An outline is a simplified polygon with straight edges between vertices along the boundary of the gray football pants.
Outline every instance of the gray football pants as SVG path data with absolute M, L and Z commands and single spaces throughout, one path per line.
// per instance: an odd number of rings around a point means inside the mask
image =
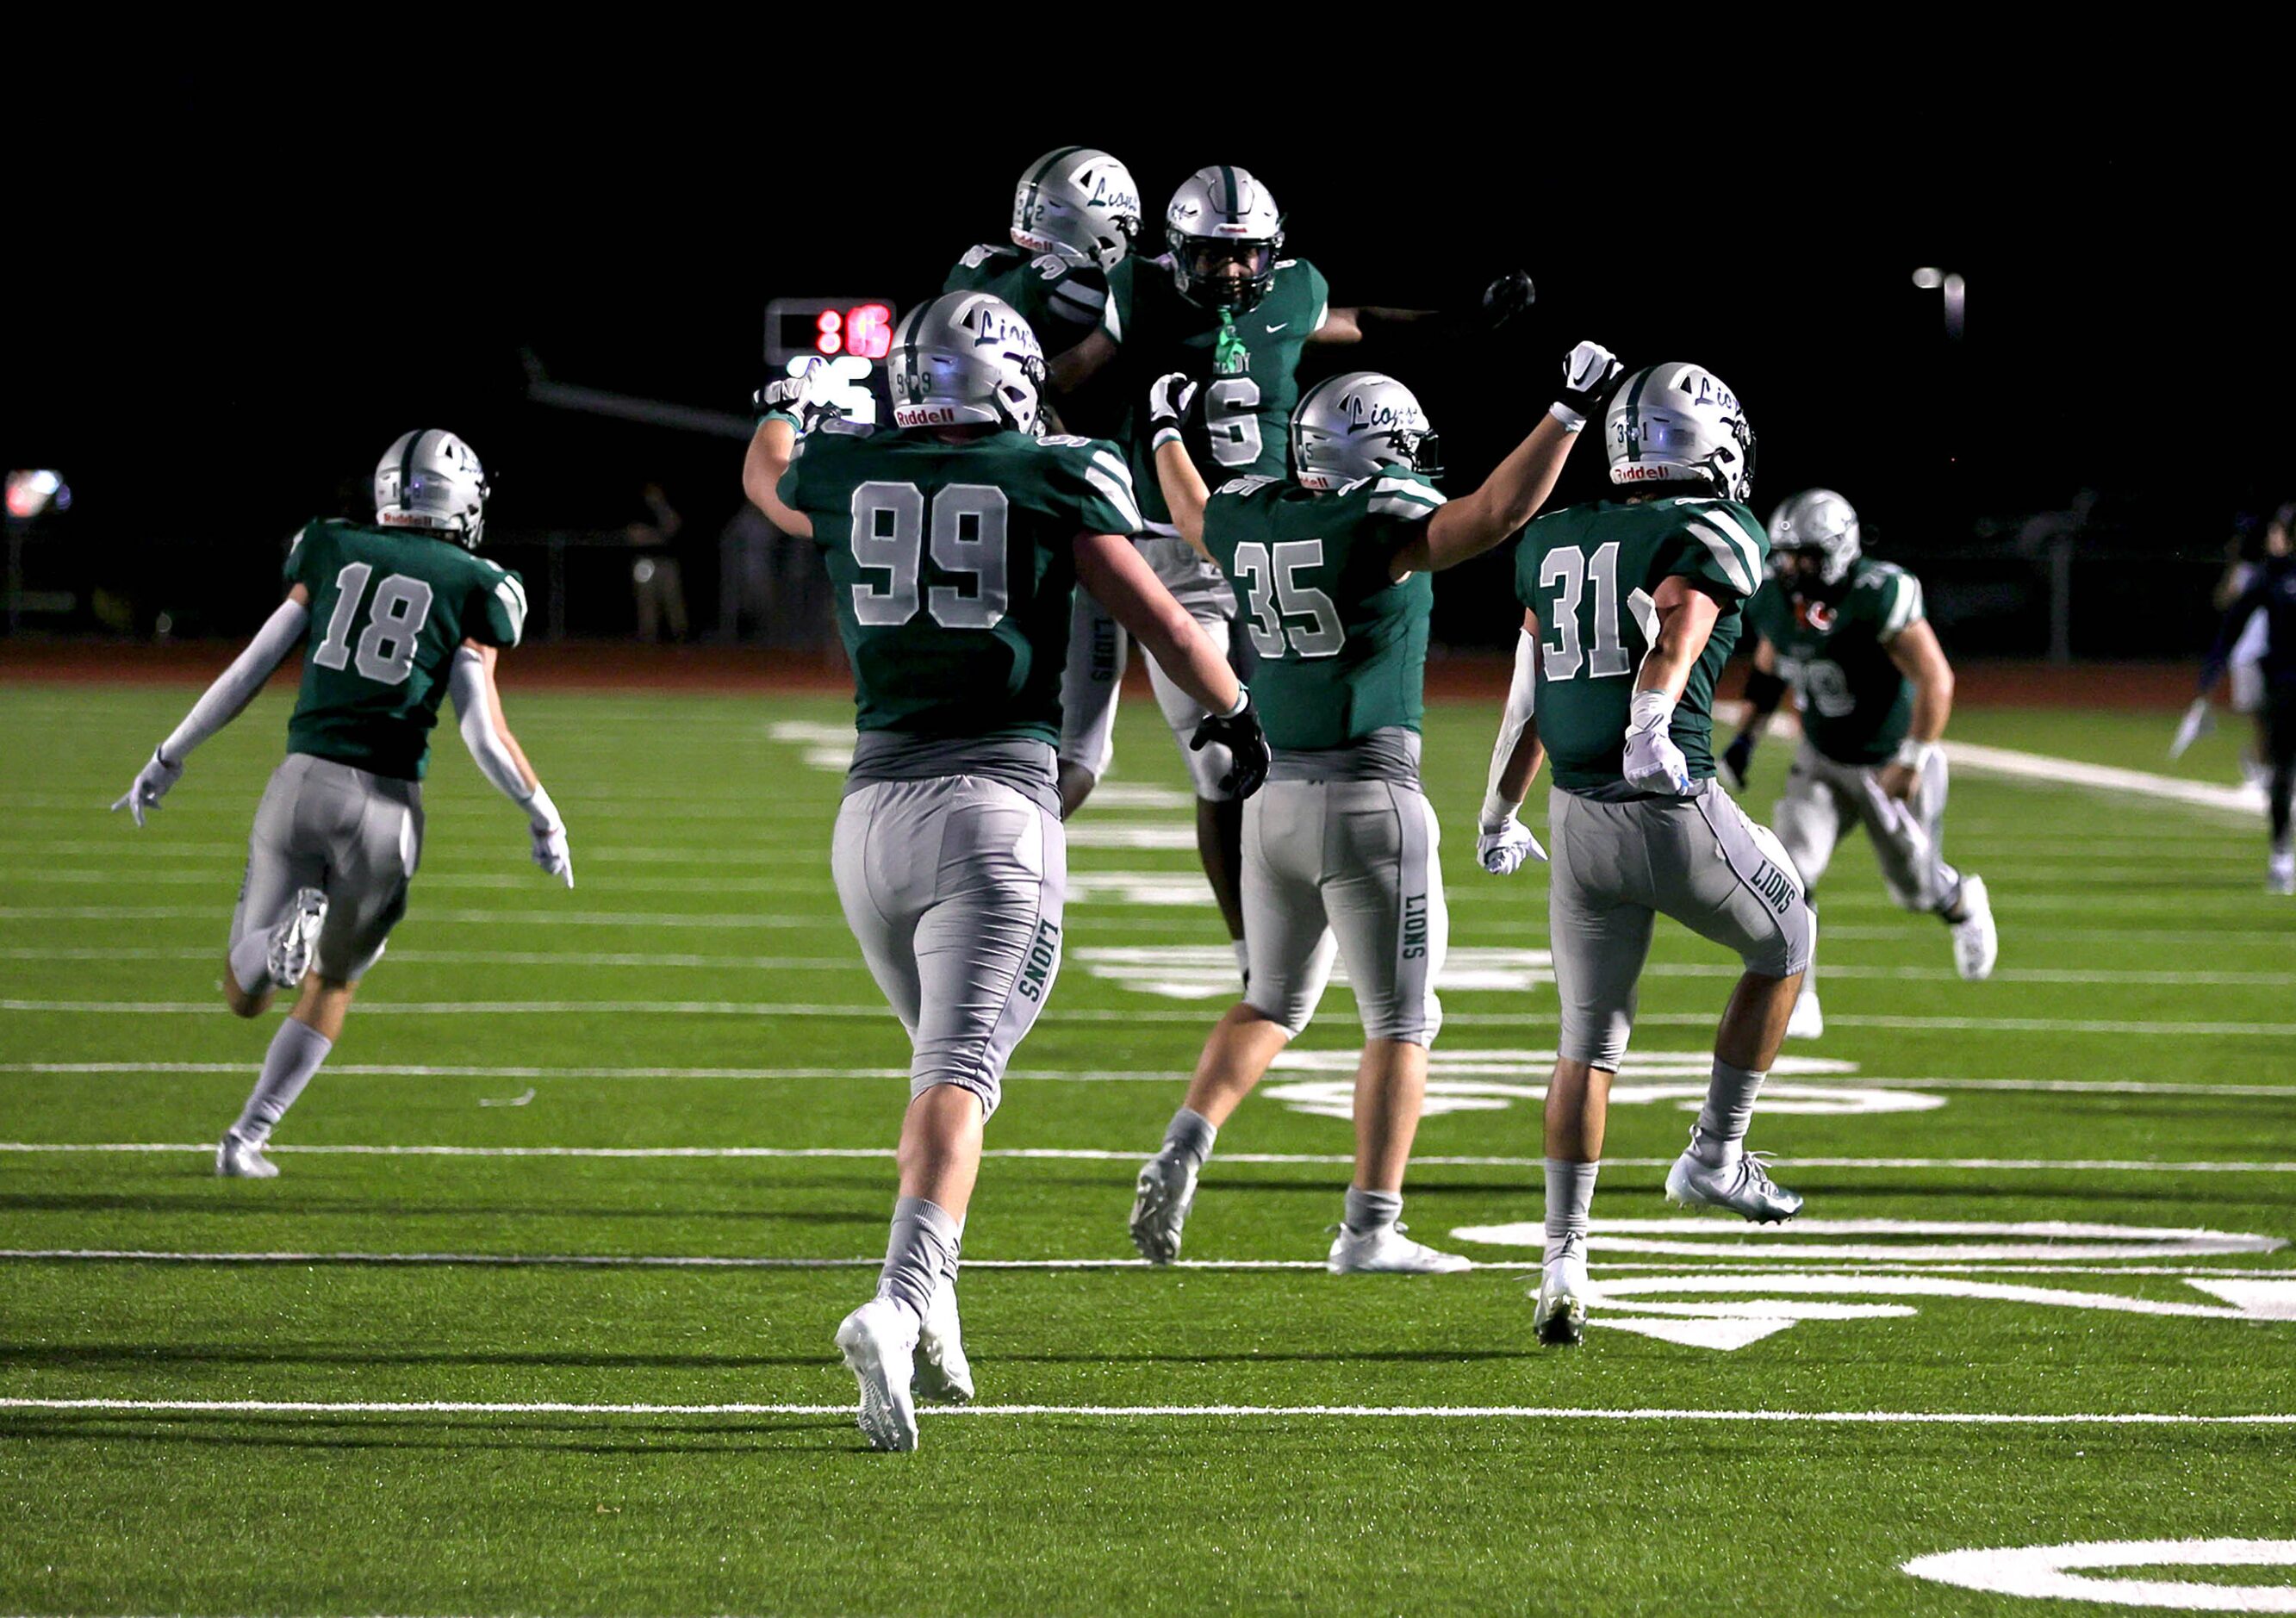
M 875 980 L 913 1041 L 912 1098 L 939 1084 L 955 1084 L 980 1097 L 985 1118 L 997 1106 L 1005 1064 L 1043 1007 L 1059 968 L 1066 875 L 1064 835 L 1059 819 L 1007 784 L 972 775 L 862 784 L 844 798 L 833 831 L 832 873 L 846 918 Z
M 1062 690 L 1063 721 L 1058 758 L 1098 777 L 1105 774 L 1112 756 L 1117 704 L 1130 642 L 1128 634 L 1084 588 L 1075 592 L 1067 663 Z M 1149 537 L 1136 541 L 1141 556 L 1224 656 L 1236 603 L 1226 579 L 1181 539 Z M 1187 746 L 1206 711 L 1168 678 L 1152 658 L 1148 664 L 1152 687 L 1200 798 L 1218 801 L 1232 796 L 1218 785 L 1234 765 L 1227 749 L 1216 745 L 1193 752 Z
M 326 894 L 330 907 L 314 952 L 313 967 L 322 977 L 356 981 L 381 957 L 391 930 L 404 916 L 411 881 L 419 863 L 423 831 L 421 785 L 300 753 L 289 755 L 274 771 L 256 812 L 240 898 L 232 920 L 230 943 L 234 949 L 251 932 L 268 931 L 284 918 L 299 890 L 316 887 Z
M 1244 804 L 1241 893 L 1250 965 L 1248 1003 L 1296 1035 L 1306 1027 L 1330 978 L 1335 952 L 1347 965 L 1365 1037 L 1429 1046 L 1440 1026 L 1440 1007 L 1435 989 L 1447 945 L 1447 915 L 1438 855 L 1439 839 L 1434 813 L 1418 789 L 1389 782 L 1271 781 Z
M 1638 982 L 1660 914 L 1737 953 L 1748 971 L 1784 980 L 1806 969 L 1814 946 L 1815 920 L 1795 872 L 1776 838 L 1750 820 L 1729 796 L 1708 781 L 1697 797 L 1604 803 L 1557 789 L 1550 796 L 1550 944 L 1560 1006 L 1559 1055 L 1616 1072 L 1626 1051 L 1637 1002 Z
M 1932 751 L 1909 803 L 1889 799 L 1878 786 L 1877 768 L 1842 764 L 1824 757 L 1806 739 L 1800 746 L 1775 813 L 1775 829 L 1808 891 L 1819 885 L 1843 832 L 1862 825 L 1871 841 L 1888 891 L 1896 903 L 1911 911 L 1934 911 L 1953 897 L 1962 879 L 1942 857 L 1942 819 L 1948 798 L 1948 768 L 1941 752 Z

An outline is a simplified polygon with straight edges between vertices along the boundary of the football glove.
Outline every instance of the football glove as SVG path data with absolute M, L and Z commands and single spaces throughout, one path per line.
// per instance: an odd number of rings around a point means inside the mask
M 561 877 L 570 890 L 574 884 L 567 828 L 547 791 L 537 783 L 523 806 L 529 814 L 532 860 L 547 875 Z
M 1529 828 L 1511 811 L 1496 824 L 1480 825 L 1476 853 L 1484 871 L 1500 876 L 1513 874 L 1528 858 L 1546 862 L 1549 856 Z
M 1152 446 L 1160 447 L 1167 431 L 1176 436 L 1200 385 L 1183 373 L 1170 373 L 1158 378 L 1152 385 L 1149 394 L 1149 421 Z
M 1484 331 L 1494 331 L 1506 324 L 1532 306 L 1537 299 L 1533 279 L 1526 271 L 1515 270 L 1500 275 L 1490 282 L 1482 292 L 1480 306 L 1480 325 Z
M 163 797 L 182 776 L 184 766 L 166 761 L 156 747 L 152 757 L 139 772 L 127 793 L 111 805 L 113 813 L 123 808 L 128 808 L 137 828 L 144 826 L 146 811 L 156 812 Z
M 834 376 L 826 360 L 814 359 L 802 375 L 778 378 L 757 391 L 754 405 L 762 416 L 781 415 L 790 420 L 800 436 L 809 432 L 824 421 L 842 415 L 833 397 L 838 389 Z
M 1271 751 L 1249 690 L 1244 688 L 1234 712 L 1226 715 L 1209 715 L 1200 722 L 1190 742 L 1191 752 L 1216 744 L 1228 748 L 1233 761 L 1231 770 L 1219 783 L 1220 789 L 1239 800 L 1250 798 L 1264 783 L 1273 761 Z
M 1757 739 L 1753 730 L 1750 728 L 1740 734 L 1721 756 L 1718 761 L 1718 772 L 1726 787 L 1734 793 L 1742 794 L 1745 792 L 1751 760 Z
M 2214 728 L 2214 719 L 2208 698 L 2204 696 L 2196 699 L 2186 710 L 2169 750 L 2169 758 L 2178 759 L 2198 740 Z
M 1633 696 L 1630 723 L 1625 735 L 1621 774 L 1629 786 L 1642 792 L 1682 796 L 1691 792 L 1685 758 L 1668 734 L 1676 703 L 1662 692 L 1639 691 Z
M 1610 350 L 1593 341 L 1581 341 L 1564 357 L 1564 384 L 1560 397 L 1551 407 L 1550 413 L 1565 430 L 1578 431 L 1591 419 L 1602 414 L 1611 394 L 1625 374 L 1625 368 Z

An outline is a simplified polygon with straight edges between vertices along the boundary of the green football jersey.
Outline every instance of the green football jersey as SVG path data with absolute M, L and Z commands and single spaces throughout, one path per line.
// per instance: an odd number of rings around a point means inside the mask
M 1057 744 L 1062 714 L 1060 694 L 1075 583 L 1072 542 L 1080 531 L 1133 535 L 1142 524 L 1122 457 L 1104 441 L 1001 431 L 964 443 L 947 443 L 925 431 L 867 434 L 830 429 L 808 435 L 777 488 L 781 500 L 809 516 L 828 571 L 841 637 L 856 678 L 857 728 L 956 738 L 1034 738 Z
M 955 263 L 944 281 L 943 292 L 987 292 L 1004 301 L 1028 322 L 1047 357 L 1061 354 L 1098 328 L 1122 343 L 1131 317 L 1135 261 L 1128 256 L 1109 270 L 1074 263 L 1051 253 L 1037 255 L 1011 245 L 983 243 L 972 247 Z
M 1307 341 L 1328 318 L 1328 286 L 1323 275 L 1306 260 L 1278 260 L 1272 284 L 1257 308 L 1239 314 L 1201 307 L 1182 297 L 1174 284 L 1168 259 L 1143 264 L 1134 283 L 1132 329 L 1126 339 L 1124 371 L 1134 396 L 1142 398 L 1157 376 L 1182 372 L 1202 383 L 1185 438 L 1190 455 L 1210 487 L 1246 473 L 1281 478 L 1289 474 L 1289 423 L 1300 393 L 1297 374 Z M 1130 443 L 1135 479 L 1148 521 L 1169 532 L 1170 519 L 1156 479 L 1150 435 L 1141 431 Z
M 1910 732 L 1914 688 L 1890 657 L 1888 648 L 1899 634 L 1925 615 L 1922 587 L 1914 576 L 1890 563 L 1861 559 L 1852 568 L 1842 599 L 1832 604 L 1800 599 L 1771 580 L 1747 607 L 1748 622 L 1777 650 L 1779 674 L 1792 684 L 1798 696 L 1804 734 L 1822 756 L 1857 766 L 1886 763 Z
M 1601 501 L 1567 508 L 1537 519 L 1526 530 L 1517 554 L 1517 595 L 1541 623 L 1536 721 L 1560 788 L 1606 795 L 1625 792 L 1621 759 L 1636 677 L 1658 627 L 1652 596 L 1664 579 L 1678 575 L 1718 599 L 1723 609 L 1675 710 L 1670 734 L 1694 779 L 1712 776 L 1711 708 L 1716 679 L 1741 634 L 1744 603 L 1762 583 L 1768 542 L 1761 526 L 1743 505 L 1707 497 L 1665 497 L 1642 502 Z
M 289 726 L 288 749 L 392 777 L 419 781 L 425 772 L 430 741 L 456 651 L 466 639 L 506 649 L 519 644 L 528 608 L 521 577 L 463 548 L 456 540 L 411 529 L 389 529 L 323 519 L 308 523 L 297 536 L 283 571 L 288 583 L 304 585 L 309 595 L 310 622 L 299 700 Z
M 1210 495 L 1204 515 L 1204 543 L 1232 583 L 1243 624 L 1260 658 L 1251 687 L 1271 743 L 1275 750 L 1331 749 L 1361 739 L 1385 727 L 1419 727 L 1433 591 L 1424 572 L 1396 583 L 1388 574 L 1391 557 L 1444 501 L 1422 475 L 1398 470 L 1324 494 L 1259 474 L 1232 480 Z

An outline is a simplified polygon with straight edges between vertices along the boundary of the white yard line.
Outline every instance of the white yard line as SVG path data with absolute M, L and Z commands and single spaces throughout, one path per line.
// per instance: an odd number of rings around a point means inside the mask
M 896 1154 L 890 1147 L 480 1146 L 398 1144 L 273 1144 L 267 1150 L 284 1154 L 388 1157 L 593 1159 L 606 1160 L 832 1159 L 890 1160 Z M 1796 1168 L 1888 1170 L 1917 1170 L 2114 1173 L 2296 1173 L 2296 1161 L 1889 1157 L 1797 1156 L 1777 1160 Z M 0 1154 L 214 1154 L 214 1142 L 0 1142 Z M 1143 1157 L 1141 1149 L 989 1148 L 981 1154 L 988 1159 L 1122 1162 L 1136 1165 Z M 1218 1162 L 1225 1165 L 1353 1166 L 1351 1154 L 1219 1153 Z M 1543 1157 L 1494 1155 L 1424 1154 L 1412 1160 L 1421 1167 L 1543 1168 Z M 1603 1162 L 1611 1169 L 1672 1167 L 1673 1157 L 1610 1157 Z
M 921 1415 L 964 1417 L 1067 1417 L 1104 1418 L 1427 1418 L 1762 1424 L 1998 1425 L 2002 1426 L 2138 1425 L 2144 1426 L 2296 1425 L 2296 1413 L 2266 1412 L 2209 1415 L 2183 1412 L 2046 1413 L 1494 1406 L 1267 1405 L 1103 1405 L 1018 1403 L 918 1408 Z M 848 1416 L 854 1408 L 849 1403 L 683 1403 L 439 1400 L 298 1400 L 79 1398 L 32 1398 L 0 1396 L 0 1409 L 182 1415 L 414 1416 L 598 1416 L 606 1417 Z
M 438 909 L 417 906 L 414 923 L 470 924 L 537 924 L 551 926 L 610 926 L 718 929 L 842 929 L 827 916 L 747 912 L 699 913 L 598 912 L 549 909 Z M 0 920 L 61 920 L 115 921 L 195 919 L 220 927 L 228 922 L 229 906 L 0 906 Z
M 2156 799 L 2251 817 L 2257 812 L 2254 799 L 2241 788 L 2084 762 L 1999 747 L 1948 740 L 1943 744 L 1949 766 L 1970 773 L 2058 786 L 2072 786 Z
M 560 1015 L 596 1014 L 878 1020 L 889 1015 L 883 1005 L 724 1001 L 582 1000 L 414 1001 L 362 1000 L 360 1015 Z M 2108 1020 L 1829 1014 L 1829 1023 L 1843 1028 L 1955 1031 L 1974 1031 L 2215 1038 L 2296 1038 L 2296 1023 Z M 128 1015 L 226 1015 L 220 1001 L 141 1002 L 0 998 L 0 1013 Z M 1043 1023 L 1206 1024 L 1204 1012 L 1176 1008 L 1046 1010 Z M 1459 1026 L 1513 1027 L 1552 1025 L 1552 1011 L 1515 1013 L 1456 1013 L 1446 1023 Z M 1640 1026 L 1711 1027 L 1712 1013 L 1644 1013 L 1636 1019 Z

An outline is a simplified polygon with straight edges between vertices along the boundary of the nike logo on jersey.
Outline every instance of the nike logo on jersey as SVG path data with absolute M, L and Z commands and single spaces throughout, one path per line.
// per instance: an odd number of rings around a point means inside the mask
M 1283 323 L 1271 323 L 1267 327 L 1267 333 L 1272 335 L 1283 330 L 1291 324 L 1288 320 Z

